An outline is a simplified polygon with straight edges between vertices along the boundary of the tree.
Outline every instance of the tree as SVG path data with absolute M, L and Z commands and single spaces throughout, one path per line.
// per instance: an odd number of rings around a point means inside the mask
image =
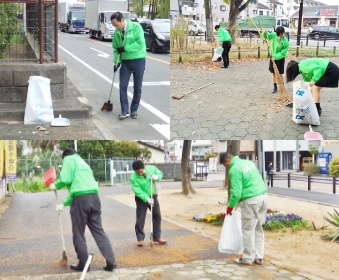
M 213 35 L 213 21 L 211 17 L 211 13 L 210 0 L 204 0 L 205 10 L 206 26 L 206 30 L 207 40 L 210 42 L 212 42 L 214 38 Z
M 195 194 L 196 193 L 191 184 L 191 169 L 189 165 L 191 163 L 190 162 L 191 140 L 184 140 L 184 142 L 182 152 L 181 166 L 182 182 L 182 193 L 187 196 L 190 192 Z
M 160 0 L 157 8 L 157 12 L 156 17 L 159 18 L 167 18 L 169 17 L 170 9 L 170 0 Z
M 133 12 L 139 16 L 137 17 L 143 17 L 143 7 L 149 3 L 149 1 L 147 0 L 133 0 L 131 6 L 133 6 Z
M 315 159 L 315 155 L 319 153 L 319 152 L 318 148 L 314 147 L 313 148 L 310 144 L 309 146 L 309 150 L 308 151 L 312 156 L 312 163 L 314 163 Z
M 240 12 L 242 12 L 249 4 L 251 0 L 242 0 L 229 0 L 230 7 L 229 20 L 229 31 L 232 38 L 233 42 L 235 42 L 235 40 L 236 28 L 235 30 L 237 18 Z M 226 4 L 226 0 L 224 0 L 225 2 Z
M 240 153 L 240 141 L 242 140 L 228 140 L 227 143 L 227 153 L 229 153 L 234 156 L 238 156 Z M 224 186 L 226 189 L 228 185 L 228 197 L 227 204 L 230 198 L 230 193 L 231 185 L 228 176 L 228 170 L 226 167 L 225 176 Z
M 58 141 L 54 140 L 28 140 L 28 146 L 30 146 L 33 150 L 38 151 L 42 151 L 46 149 L 49 150 L 54 150 L 55 146 L 57 145 Z

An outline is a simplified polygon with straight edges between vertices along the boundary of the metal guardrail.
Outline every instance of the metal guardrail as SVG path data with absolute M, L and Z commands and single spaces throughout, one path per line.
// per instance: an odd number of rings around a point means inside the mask
M 332 190 L 333 194 L 336 194 L 336 188 L 339 182 L 339 177 L 331 176 L 304 175 L 289 173 L 277 173 L 271 175 L 271 187 L 275 186 L 274 185 L 274 181 L 288 180 L 287 181 L 287 188 L 291 188 L 291 181 L 296 181 L 307 182 L 307 187 L 308 191 L 312 191 L 311 190 L 312 183 L 316 183 L 327 184 L 332 185 Z

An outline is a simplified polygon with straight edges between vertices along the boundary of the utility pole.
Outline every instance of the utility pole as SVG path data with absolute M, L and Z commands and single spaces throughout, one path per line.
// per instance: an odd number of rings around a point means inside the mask
M 275 11 L 275 0 L 273 0 L 273 16 L 275 17 L 276 16 Z
M 302 23 L 303 7 L 303 0 L 300 0 L 299 15 L 298 25 L 297 40 L 297 46 L 300 46 L 300 42 L 301 32 Z

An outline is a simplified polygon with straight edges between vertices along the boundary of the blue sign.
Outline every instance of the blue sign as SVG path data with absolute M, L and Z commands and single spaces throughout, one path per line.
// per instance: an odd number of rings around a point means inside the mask
M 332 154 L 330 153 L 319 153 L 318 156 L 318 161 L 317 165 L 318 165 L 320 169 L 320 173 L 323 174 L 328 174 L 329 172 L 328 165 L 330 162 L 332 158 Z

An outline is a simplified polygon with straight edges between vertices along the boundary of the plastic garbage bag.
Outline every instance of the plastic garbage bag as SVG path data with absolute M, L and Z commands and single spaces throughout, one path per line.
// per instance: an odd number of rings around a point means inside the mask
M 220 45 L 220 47 L 214 49 L 214 54 L 212 60 L 213 62 L 218 61 L 218 58 L 220 58 L 223 51 L 223 49 Z
M 300 80 L 293 83 L 293 107 L 292 120 L 298 124 L 313 125 L 320 125 L 320 121 L 319 117 L 314 100 L 311 93 L 311 90 L 308 85 L 308 84 Z
M 238 254 L 242 254 L 244 249 L 243 244 L 243 240 L 241 228 L 241 213 L 238 211 L 233 211 L 231 215 L 226 215 L 224 221 L 218 246 L 219 252 L 223 253 Z
M 28 83 L 29 83 L 26 104 L 24 120 L 24 124 L 37 124 L 50 123 L 54 119 L 50 86 L 50 79 L 44 77 L 38 76 L 30 76 Z

